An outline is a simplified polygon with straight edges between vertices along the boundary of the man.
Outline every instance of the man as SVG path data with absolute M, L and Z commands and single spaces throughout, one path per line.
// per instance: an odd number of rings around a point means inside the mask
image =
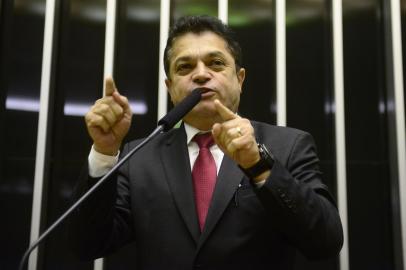
M 106 183 L 76 213 L 72 222 L 74 251 L 83 259 L 93 259 L 113 252 L 130 241 L 135 241 L 137 269 L 292 269 L 294 253 L 298 250 L 309 258 L 322 258 L 336 255 L 341 248 L 343 239 L 340 219 L 333 200 L 321 179 L 314 143 L 310 135 L 298 130 L 273 126 L 248 120 L 236 114 L 246 72 L 241 65 L 241 49 L 233 39 L 228 28 L 215 18 L 205 16 L 183 17 L 176 22 L 170 33 L 164 57 L 164 63 L 167 77 L 166 84 L 173 103 L 177 104 L 198 87 L 204 89 L 202 100 L 184 118 L 181 127 L 159 135 L 130 159 L 111 180 Z M 87 128 L 93 142 L 88 169 L 80 184 L 79 193 L 83 192 L 103 175 L 117 162 L 119 150 L 131 124 L 131 112 L 127 99 L 119 94 L 111 78 L 106 80 L 106 95 L 95 103 L 86 117 Z M 138 144 L 139 139 L 123 147 L 123 155 Z M 199 139 L 203 137 L 214 140 L 214 144 L 203 146 Z

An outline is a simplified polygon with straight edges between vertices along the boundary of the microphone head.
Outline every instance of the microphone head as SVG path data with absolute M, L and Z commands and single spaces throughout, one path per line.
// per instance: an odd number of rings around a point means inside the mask
M 185 116 L 188 112 L 192 110 L 195 105 L 197 105 L 201 99 L 203 90 L 202 88 L 196 88 L 178 104 L 162 118 L 158 121 L 158 125 L 163 127 L 163 131 L 166 131 L 165 132 L 169 130 Z

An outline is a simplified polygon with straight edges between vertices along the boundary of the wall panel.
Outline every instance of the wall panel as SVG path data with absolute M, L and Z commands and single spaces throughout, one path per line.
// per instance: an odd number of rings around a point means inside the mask
M 348 198 L 350 267 L 354 269 L 395 269 L 394 262 L 393 237 L 393 210 L 391 204 L 391 177 L 389 167 L 388 140 L 388 123 L 386 98 L 387 94 L 385 70 L 385 35 L 382 15 L 383 9 L 383 1 L 362 1 L 358 3 L 347 0 L 343 2 L 343 15 L 344 61 L 346 127 L 347 175 Z
M 301 1 L 287 1 L 286 12 L 286 64 L 286 79 L 287 91 L 286 95 L 287 109 L 287 126 L 304 130 L 312 134 L 315 140 L 320 160 L 320 168 L 323 173 L 323 180 L 328 186 L 332 194 L 336 199 L 336 167 L 334 133 L 334 112 L 332 108 L 334 101 L 333 87 L 332 48 L 331 8 L 329 2 L 324 0 L 314 1 Z M 337 258 L 316 262 L 310 262 L 299 254 L 296 263 L 296 269 L 338 269 Z
M 259 121 L 276 124 L 276 109 L 275 48 L 275 28 L 274 1 L 269 0 L 265 1 L 229 1 L 229 24 L 236 34 L 236 38 L 241 44 L 243 55 L 243 67 L 246 68 L 246 76 L 241 97 L 241 102 L 239 112 L 242 116 Z
M 5 0 L 0 2 L 0 133 L 0 211 L 3 217 L 0 227 L 0 269 L 8 270 L 16 269 L 23 253 L 29 244 L 34 173 L 38 118 L 43 38 L 45 0 L 33 1 L 17 1 Z
M 49 149 L 50 157 L 48 171 L 49 179 L 45 179 L 45 192 L 47 199 L 43 203 L 43 210 L 45 219 L 43 223 L 47 227 L 55 220 L 72 204 L 71 195 L 81 170 L 85 163 L 91 146 L 91 142 L 87 134 L 84 122 L 84 115 L 96 99 L 100 98 L 103 84 L 103 65 L 106 3 L 102 0 L 71 0 L 60 2 L 59 19 L 56 23 L 56 36 L 57 40 L 55 49 L 54 83 L 51 89 L 53 98 L 50 102 L 53 115 L 48 124 L 51 132 L 49 137 L 50 143 Z M 65 223 L 55 231 L 46 242 L 40 256 L 41 260 L 38 269 L 92 269 L 92 262 L 84 263 L 78 262 L 70 252 Z

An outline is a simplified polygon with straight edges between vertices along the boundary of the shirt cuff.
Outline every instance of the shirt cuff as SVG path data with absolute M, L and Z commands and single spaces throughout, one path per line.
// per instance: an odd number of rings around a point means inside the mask
M 115 156 L 111 156 L 102 154 L 96 151 L 93 146 L 92 146 L 91 150 L 89 154 L 88 158 L 89 176 L 96 178 L 102 177 L 104 175 L 118 162 L 120 152 Z
M 265 178 L 264 180 L 262 180 L 258 182 L 255 183 L 255 186 L 258 188 L 260 188 L 265 184 L 266 180 Z

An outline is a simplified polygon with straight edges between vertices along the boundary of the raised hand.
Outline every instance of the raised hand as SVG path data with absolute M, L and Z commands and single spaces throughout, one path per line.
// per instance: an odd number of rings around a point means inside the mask
M 218 100 L 214 100 L 215 107 L 223 122 L 214 124 L 212 128 L 212 132 L 216 143 L 224 153 L 238 163 L 241 167 L 246 168 L 250 167 L 260 160 L 260 157 L 255 137 L 254 130 L 249 120 L 241 117 L 231 111 Z
M 110 77 L 105 79 L 105 94 L 103 98 L 97 100 L 85 117 L 85 120 L 88 132 L 93 141 L 95 150 L 100 153 L 108 155 L 116 155 L 118 152 L 122 142 L 127 133 L 131 125 L 132 113 L 128 100 L 125 96 L 120 95 L 116 87 L 112 78 Z

